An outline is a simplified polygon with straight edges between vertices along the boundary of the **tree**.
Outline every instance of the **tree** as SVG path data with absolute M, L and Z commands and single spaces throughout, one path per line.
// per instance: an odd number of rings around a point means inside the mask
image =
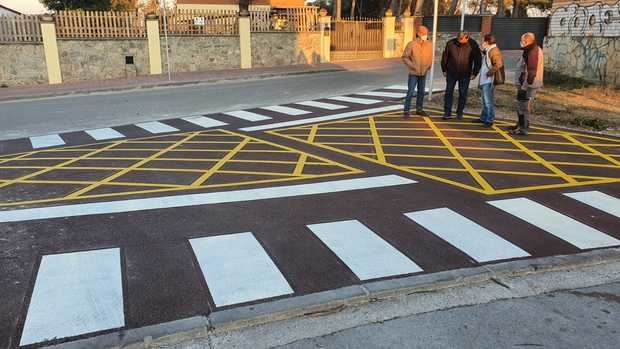
M 157 0 L 149 0 L 145 2 L 142 2 L 139 6 L 140 9 L 145 13 L 159 13 L 160 8 L 159 1 Z
M 138 0 L 112 0 L 111 3 L 111 9 L 115 11 L 132 11 L 137 9 L 138 7 Z
M 39 0 L 47 9 L 54 11 L 65 10 L 75 10 L 82 9 L 80 10 L 103 11 L 109 11 L 112 7 L 112 0 Z

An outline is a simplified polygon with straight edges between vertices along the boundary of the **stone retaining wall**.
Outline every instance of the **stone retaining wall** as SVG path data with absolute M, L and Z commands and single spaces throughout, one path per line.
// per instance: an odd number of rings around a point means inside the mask
M 545 54 L 545 67 L 548 70 L 598 83 L 620 87 L 620 37 L 580 37 L 559 36 L 555 37 L 547 37 L 544 44 Z
M 31 44 L 22 43 L 18 44 L 0 44 L 0 86 L 12 86 L 42 84 L 47 83 L 48 79 L 44 53 L 42 44 Z
M 305 33 L 252 33 L 251 39 L 252 51 L 252 63 L 253 67 L 267 67 L 287 65 L 310 64 L 318 64 L 320 61 L 320 33 L 316 32 L 307 32 Z
M 149 61 L 147 44 L 146 40 L 75 40 L 62 39 L 58 41 L 60 64 L 64 82 L 83 80 L 99 80 L 119 78 L 125 78 L 149 74 Z M 126 64 L 126 56 L 133 56 L 134 64 Z
M 173 72 L 191 72 L 224 69 L 236 69 L 240 67 L 240 57 L 239 36 L 233 36 L 170 36 L 168 40 L 170 52 L 170 59 Z M 165 41 L 162 36 L 161 41 L 162 62 L 164 71 L 167 71 L 167 66 L 165 52 Z

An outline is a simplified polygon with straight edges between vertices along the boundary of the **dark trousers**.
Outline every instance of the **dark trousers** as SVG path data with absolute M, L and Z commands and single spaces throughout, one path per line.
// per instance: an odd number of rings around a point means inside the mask
M 451 116 L 452 110 L 454 90 L 457 83 L 459 87 L 459 95 L 457 111 L 457 115 L 459 116 L 463 115 L 467 100 L 468 89 L 469 87 L 470 79 L 469 77 L 461 78 L 457 78 L 447 73 L 446 82 L 446 90 L 444 100 L 444 116 Z
M 423 111 L 423 103 L 425 88 L 426 79 L 426 75 L 421 76 L 413 75 L 409 75 L 408 84 L 408 90 L 404 105 L 404 111 L 408 113 L 411 109 L 411 101 L 413 97 L 415 91 L 416 97 L 416 111 Z

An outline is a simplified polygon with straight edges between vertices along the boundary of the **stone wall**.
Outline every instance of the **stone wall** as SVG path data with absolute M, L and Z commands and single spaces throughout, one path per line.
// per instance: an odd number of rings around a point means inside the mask
M 170 52 L 170 59 L 173 72 L 191 72 L 221 69 L 236 69 L 240 67 L 240 57 L 239 36 L 170 36 L 168 40 Z M 161 42 L 162 62 L 164 71 L 167 71 L 167 66 L 165 52 L 165 41 L 162 35 Z
M 396 32 L 395 35 L 395 54 L 398 58 L 399 57 L 401 56 L 407 43 L 404 43 L 404 32 Z
M 559 36 L 557 37 L 547 37 L 544 44 L 546 69 L 567 75 L 580 78 L 597 83 L 607 84 L 620 87 L 620 37 L 579 37 Z
M 36 44 L 21 43 L 17 44 L 0 44 L 0 86 L 11 86 L 40 84 L 47 83 L 48 77 L 43 48 L 43 44 Z
M 97 40 L 93 39 L 83 40 L 63 39 L 58 41 L 59 55 L 63 81 L 67 82 L 81 80 L 99 80 L 130 77 L 149 74 L 149 62 L 147 40 Z M 135 64 L 126 64 L 126 56 L 133 56 Z
M 320 33 L 316 32 L 309 32 L 307 33 L 252 33 L 251 39 L 252 53 L 252 63 L 253 67 L 266 67 L 287 65 L 308 64 L 316 64 L 320 62 Z

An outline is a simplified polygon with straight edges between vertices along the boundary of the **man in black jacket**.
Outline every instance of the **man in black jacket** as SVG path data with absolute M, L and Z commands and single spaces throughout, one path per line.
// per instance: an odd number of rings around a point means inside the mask
M 444 119 L 450 119 L 452 113 L 453 97 L 455 85 L 458 83 L 459 87 L 459 97 L 457 111 L 457 118 L 462 120 L 467 99 L 467 95 L 470 81 L 476 78 L 481 68 L 481 64 L 482 58 L 480 49 L 475 40 L 471 39 L 469 33 L 465 32 L 460 32 L 457 38 L 450 40 L 447 44 L 442 57 L 441 67 L 446 80 L 446 89 L 444 101 Z

